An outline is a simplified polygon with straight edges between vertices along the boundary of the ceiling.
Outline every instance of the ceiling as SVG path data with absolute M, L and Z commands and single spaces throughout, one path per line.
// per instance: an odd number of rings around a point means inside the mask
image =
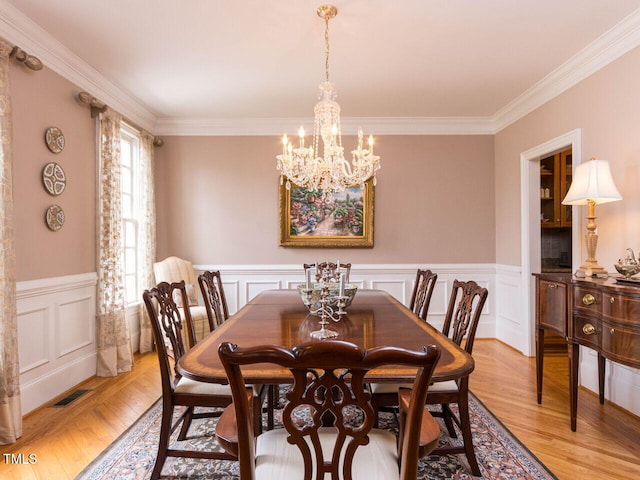
M 300 121 L 311 117 L 319 83 L 324 80 L 324 22 L 314 13 L 322 1 L 296 0 L 111 0 L 102 2 L 81 0 L 0 0 L 0 34 L 100 99 L 116 107 L 156 133 L 212 127 L 295 131 Z M 421 128 L 455 124 L 490 133 L 537 106 L 640 43 L 640 0 L 333 0 L 340 13 L 330 23 L 330 78 L 337 86 L 344 124 L 351 120 L 380 125 L 388 133 L 411 133 L 411 124 Z

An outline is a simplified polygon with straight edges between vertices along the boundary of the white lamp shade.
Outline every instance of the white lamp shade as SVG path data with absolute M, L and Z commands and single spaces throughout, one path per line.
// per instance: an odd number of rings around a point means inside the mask
M 581 164 L 576 167 L 571 185 L 562 203 L 566 205 L 586 205 L 590 199 L 598 204 L 621 200 L 622 196 L 617 189 L 611 175 L 609 163 L 607 160 L 601 160 L 593 159 Z

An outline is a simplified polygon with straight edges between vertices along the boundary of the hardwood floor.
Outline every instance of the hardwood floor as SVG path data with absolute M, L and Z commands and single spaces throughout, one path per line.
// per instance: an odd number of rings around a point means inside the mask
M 578 432 L 571 432 L 569 425 L 568 384 L 568 362 L 566 354 L 545 355 L 545 374 L 542 406 L 536 403 L 534 359 L 525 357 L 496 340 L 476 340 L 474 351 L 476 369 L 470 380 L 470 388 L 500 420 L 561 480 L 635 480 L 640 477 L 640 419 L 610 404 L 599 405 L 597 396 L 583 389 L 579 391 Z M 42 408 L 25 417 L 23 437 L 14 445 L 0 446 L 0 479 L 72 479 L 144 412 L 160 396 L 160 381 L 155 353 L 137 357 L 133 371 L 113 379 L 93 378 L 78 387 L 92 390 L 64 408 Z M 29 454 L 35 454 L 38 463 L 29 464 Z M 23 464 L 11 463 L 10 459 L 19 462 L 24 454 Z

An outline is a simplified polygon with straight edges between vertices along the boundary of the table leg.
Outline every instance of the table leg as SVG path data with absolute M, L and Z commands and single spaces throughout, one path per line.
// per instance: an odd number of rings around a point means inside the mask
M 601 405 L 604 404 L 605 396 L 605 364 L 606 360 L 604 356 L 600 353 L 598 353 L 598 368 L 599 390 L 599 402 Z
M 541 405 L 542 395 L 543 367 L 544 343 L 544 329 L 539 327 L 536 331 L 536 369 L 537 391 L 537 403 Z
M 571 343 L 569 356 L 570 368 L 570 410 L 571 430 L 576 431 L 577 417 L 578 375 L 579 353 L 579 344 L 575 343 Z

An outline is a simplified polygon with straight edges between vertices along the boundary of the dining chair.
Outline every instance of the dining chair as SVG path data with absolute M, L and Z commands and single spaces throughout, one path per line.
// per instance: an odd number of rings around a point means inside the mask
M 187 294 L 188 301 L 183 302 L 180 296 L 176 293 L 176 297 L 174 300 L 181 310 L 188 306 L 189 311 L 193 323 L 194 333 L 193 341 L 185 338 L 187 346 L 192 347 L 196 342 L 200 340 L 209 332 L 207 311 L 205 305 L 200 305 L 196 289 L 196 279 L 193 265 L 190 261 L 174 256 L 170 256 L 163 260 L 153 264 L 153 268 L 156 284 L 163 282 L 172 283 L 184 281 Z
M 179 295 L 186 303 L 188 299 L 184 281 L 172 283 L 161 282 L 156 287 L 143 292 L 143 298 L 151 323 L 160 367 L 162 388 L 162 415 L 158 451 L 151 479 L 159 478 L 167 456 L 180 457 L 235 460 L 234 456 L 226 452 L 186 450 L 170 448 L 170 435 L 182 423 L 177 439 L 184 440 L 193 419 L 220 415 L 221 409 L 233 403 L 230 386 L 197 381 L 182 377 L 175 369 L 175 364 L 186 351 L 182 329 L 187 328 L 189 337 L 194 336 L 189 309 L 179 309 L 173 299 Z M 251 417 L 256 419 L 255 430 L 261 431 L 261 408 L 263 393 L 263 388 L 256 388 L 258 394 L 253 394 L 251 403 L 254 413 Z M 174 409 L 179 406 L 187 407 L 181 415 L 173 422 Z M 219 407 L 215 410 L 195 413 L 194 407 Z
M 203 299 L 208 318 L 210 331 L 212 331 L 229 318 L 228 307 L 222 283 L 221 276 L 219 271 L 206 271 L 198 276 L 198 282 Z
M 434 448 L 430 455 L 466 454 L 473 475 L 477 476 L 481 475 L 473 446 L 468 401 L 469 387 L 468 389 L 469 375 L 459 379 L 435 383 L 430 386 L 427 398 L 427 404 L 434 405 L 441 404 L 441 411 L 431 413 L 435 416 L 442 416 L 450 437 L 458 437 L 453 424 L 455 421 L 462 434 L 463 446 L 445 446 Z M 450 338 L 470 355 L 472 354 L 475 337 L 480 318 L 488 295 L 488 289 L 479 286 L 475 281 L 462 281 L 454 280 L 447 312 L 443 326 L 442 333 Z M 456 417 L 449 404 L 458 404 L 458 414 Z
M 210 330 L 211 331 L 220 326 L 229 318 L 228 308 L 220 273 L 219 271 L 206 271 L 198 276 L 198 283 L 201 291 L 208 317 Z M 266 385 L 267 404 L 266 408 L 267 418 L 267 429 L 272 429 L 274 425 L 274 413 L 276 398 L 277 385 Z
M 436 447 L 439 436 L 439 429 L 434 419 L 424 407 L 428 385 L 440 352 L 435 346 L 427 346 L 421 352 L 389 347 L 379 347 L 363 350 L 354 344 L 342 341 L 330 340 L 321 342 L 309 342 L 290 349 L 278 346 L 239 347 L 228 342 L 220 344 L 219 355 L 230 382 L 234 403 L 226 408 L 219 420 L 216 433 L 222 447 L 238 453 L 240 476 L 243 480 L 286 479 L 413 480 L 417 479 L 418 445 Z M 287 401 L 282 414 L 283 428 L 267 431 L 254 438 L 254 426 L 242 371 L 243 367 L 259 363 L 271 363 L 291 370 L 293 385 L 286 395 Z M 365 377 L 369 370 L 391 364 L 416 367 L 416 377 L 409 394 L 398 438 L 391 432 L 373 428 L 374 417 Z
M 330 279 L 334 279 L 335 281 L 339 281 L 341 272 L 345 274 L 345 282 L 349 282 L 351 263 L 345 263 L 323 262 L 316 262 L 318 263 L 302 264 L 305 271 L 309 268 L 316 268 L 316 281 L 320 281 L 325 273 Z
M 433 383 L 429 388 L 426 402 L 428 405 L 441 404 L 441 411 L 431 411 L 432 416 L 442 417 L 450 437 L 457 437 L 453 422 L 457 424 L 462 434 L 463 446 L 449 446 L 437 447 L 431 451 L 431 455 L 466 454 L 473 475 L 481 475 L 473 447 L 468 405 L 468 387 L 469 375 L 455 380 Z M 479 286 L 474 280 L 465 282 L 454 280 L 442 330 L 445 335 L 471 355 L 476 332 L 481 314 L 488 295 L 488 289 Z M 398 390 L 404 384 L 392 384 L 372 383 L 370 387 L 372 394 L 372 404 L 377 413 L 381 406 L 400 405 Z M 452 410 L 449 404 L 457 404 L 459 412 L 457 417 Z M 425 455 L 424 451 L 421 456 Z
M 434 288 L 437 280 L 437 274 L 428 269 L 418 269 L 417 272 L 413 290 L 409 307 L 413 312 L 421 318 L 426 321 L 429 307 Z

